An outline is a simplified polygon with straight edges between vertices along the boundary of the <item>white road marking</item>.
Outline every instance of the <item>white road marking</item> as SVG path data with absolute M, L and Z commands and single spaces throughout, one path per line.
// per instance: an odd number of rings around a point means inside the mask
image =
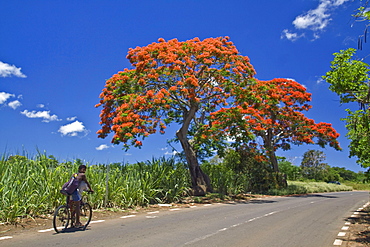
M 158 218 L 158 216 L 146 216 L 146 218 L 151 219 Z
M 175 209 L 171 209 L 168 211 L 178 211 L 182 209 L 177 208 L 173 208 Z
M 137 217 L 136 216 L 136 215 L 128 215 L 126 216 L 119 217 L 124 219 L 125 218 Z
M 333 244 L 333 245 L 337 246 L 341 246 L 343 241 L 339 239 L 336 239 Z
M 340 229 L 343 230 L 348 230 L 349 228 L 349 226 L 344 226 Z
M 48 228 L 50 229 L 38 230 L 38 232 L 42 233 L 49 232 L 54 230 L 54 228 Z M 106 221 L 104 220 L 98 220 L 94 221 L 92 221 L 88 224 L 100 223 Z M 63 229 L 63 227 L 58 227 L 58 229 Z
M 155 211 L 151 212 L 146 213 L 148 214 L 156 214 L 160 212 L 158 211 Z
M 90 224 L 96 223 L 100 223 L 106 221 L 104 220 L 97 220 L 95 221 L 91 221 Z
M 342 237 L 344 237 L 346 234 L 346 232 L 339 232 L 337 236 Z
M 213 204 L 205 204 L 204 206 L 206 207 L 207 206 L 211 206 Z
M 51 229 L 39 230 L 38 232 L 42 233 L 47 232 L 53 231 L 55 229 L 53 228 L 49 228 Z
M 0 237 L 0 240 L 12 239 L 14 237 L 10 236 L 3 236 L 5 237 Z
M 220 229 L 215 232 L 208 234 L 198 238 L 196 238 L 190 241 L 185 243 L 184 245 L 194 244 L 195 243 L 213 236 L 221 232 L 234 228 L 249 222 L 253 221 L 257 219 L 259 219 L 270 216 L 278 212 L 279 211 L 273 211 L 275 212 L 268 213 L 264 215 L 257 217 L 254 218 L 241 223 L 236 224 L 232 225 L 229 227 L 224 228 Z
M 345 222 L 345 225 L 351 225 L 351 222 Z

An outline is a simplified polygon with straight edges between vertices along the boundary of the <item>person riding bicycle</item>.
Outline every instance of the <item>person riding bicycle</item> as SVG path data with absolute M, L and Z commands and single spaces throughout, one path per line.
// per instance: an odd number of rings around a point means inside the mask
M 89 190 L 90 192 L 94 192 L 91 187 L 85 175 L 85 174 L 87 167 L 84 165 L 80 165 L 78 169 L 78 173 L 77 173 L 72 176 L 75 176 L 80 182 L 78 188 L 73 192 L 71 196 L 72 198 L 71 203 L 72 213 L 72 217 L 73 219 L 75 214 L 76 216 L 75 227 L 79 227 L 83 225 L 81 224 L 80 219 L 80 207 L 82 196 L 82 192 L 86 190 Z

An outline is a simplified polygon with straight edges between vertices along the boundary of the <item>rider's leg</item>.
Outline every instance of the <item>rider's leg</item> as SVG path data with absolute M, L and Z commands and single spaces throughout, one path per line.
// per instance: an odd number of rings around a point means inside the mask
M 80 220 L 80 201 L 81 199 L 77 191 L 76 189 L 76 191 L 72 193 L 72 202 L 71 206 L 72 214 L 71 212 L 72 218 L 72 226 L 77 226 L 81 225 Z
M 76 226 L 80 226 L 82 225 L 80 221 L 81 210 L 80 209 L 80 201 L 76 201 L 75 204 L 76 211 L 75 209 L 76 215 Z

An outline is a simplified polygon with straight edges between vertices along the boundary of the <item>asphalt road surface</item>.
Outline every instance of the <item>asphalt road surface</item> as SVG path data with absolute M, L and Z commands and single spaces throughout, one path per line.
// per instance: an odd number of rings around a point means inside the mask
M 242 246 L 261 247 L 297 247 L 302 246 L 319 247 L 332 246 L 344 222 L 360 207 L 369 201 L 369 192 L 361 191 L 316 194 L 305 196 L 281 197 L 274 197 L 256 200 L 245 203 L 215 204 L 205 205 L 189 208 L 183 208 L 149 212 L 105 221 L 91 224 L 86 231 L 71 230 L 66 232 L 57 234 L 52 231 L 38 232 L 33 232 L 17 235 L 10 239 L 0 241 L 0 247 L 15 246 L 39 247 L 54 246 L 87 246 L 92 247 L 96 246 L 153 247 L 177 246 L 192 247 Z

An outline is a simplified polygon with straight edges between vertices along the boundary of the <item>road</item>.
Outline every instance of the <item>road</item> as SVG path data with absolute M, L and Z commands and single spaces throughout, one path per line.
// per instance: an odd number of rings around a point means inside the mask
M 346 192 L 315 194 L 306 196 L 274 197 L 256 200 L 245 203 L 214 204 L 198 206 L 193 208 L 185 208 L 150 212 L 128 217 L 108 220 L 90 225 L 86 231 L 73 231 L 57 234 L 51 231 L 41 232 L 33 232 L 17 235 L 10 239 L 0 241 L 0 246 L 4 247 L 11 246 L 43 247 L 50 246 L 87 246 L 92 247 L 96 246 L 153 247 L 177 246 L 192 247 L 213 247 L 222 246 L 245 247 L 249 246 L 254 247 L 274 246 L 295 247 L 301 246 L 318 247 L 332 246 L 341 228 L 354 211 L 369 201 L 369 192 L 353 191 Z

